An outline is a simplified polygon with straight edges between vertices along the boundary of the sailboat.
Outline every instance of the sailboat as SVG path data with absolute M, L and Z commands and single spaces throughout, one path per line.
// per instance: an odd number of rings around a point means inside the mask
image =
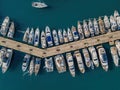
M 32 2 L 32 7 L 37 8 L 44 8 L 48 7 L 48 5 L 44 3 L 45 2 L 38 0 L 40 1 L 34 2 Z

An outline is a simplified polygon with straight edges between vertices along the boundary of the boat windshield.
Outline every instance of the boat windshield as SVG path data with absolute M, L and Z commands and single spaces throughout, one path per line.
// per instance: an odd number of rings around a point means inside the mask
M 36 64 L 40 64 L 40 60 L 36 60 Z
M 74 32 L 74 35 L 78 35 L 78 33 L 76 32 Z
M 105 53 L 101 56 L 103 57 L 103 62 L 107 62 L 108 61 L 107 56 Z

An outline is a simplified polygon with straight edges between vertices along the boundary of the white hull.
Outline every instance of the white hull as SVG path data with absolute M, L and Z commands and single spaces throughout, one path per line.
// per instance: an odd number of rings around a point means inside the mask
M 44 31 L 42 31 L 41 34 L 41 46 L 42 48 L 46 48 L 47 47 L 46 42 L 46 36 Z
M 9 29 L 7 36 L 7 37 L 12 38 L 13 38 L 15 30 L 14 22 L 12 22 Z
M 39 44 L 40 38 L 39 40 L 40 34 L 39 28 L 38 27 L 35 32 L 34 42 L 34 46 L 38 46 Z

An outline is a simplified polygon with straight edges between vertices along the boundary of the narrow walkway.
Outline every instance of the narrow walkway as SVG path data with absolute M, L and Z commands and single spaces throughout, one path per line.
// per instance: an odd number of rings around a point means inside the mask
M 51 48 L 43 49 L 42 49 L 32 46 L 19 42 L 9 39 L 2 37 L 0 37 L 0 45 L 6 47 L 10 48 L 26 53 L 39 57 L 43 58 L 56 55 L 59 54 L 60 54 L 76 50 L 81 49 L 86 47 L 100 44 L 109 42 L 113 42 L 115 40 L 120 39 L 120 31 L 115 31 L 117 32 L 110 32 L 106 34 L 93 37 L 82 40 L 76 41 L 61 45 L 52 47 Z

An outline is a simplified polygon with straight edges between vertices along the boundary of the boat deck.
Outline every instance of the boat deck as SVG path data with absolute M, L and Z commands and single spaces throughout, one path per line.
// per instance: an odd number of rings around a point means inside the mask
M 44 49 L 42 49 L 26 44 L 13 40 L 3 37 L 0 36 L 0 45 L 8 48 L 12 48 L 12 49 L 26 53 L 39 57 L 43 58 L 53 56 L 55 55 L 64 53 L 72 51 L 81 49 L 87 47 L 95 45 L 99 45 L 100 44 L 110 42 L 108 43 L 112 42 L 112 43 L 116 40 L 120 39 L 120 31 L 115 31 L 117 32 L 110 32 L 106 34 L 93 37 L 82 40 L 76 41 L 61 45 L 48 48 Z

